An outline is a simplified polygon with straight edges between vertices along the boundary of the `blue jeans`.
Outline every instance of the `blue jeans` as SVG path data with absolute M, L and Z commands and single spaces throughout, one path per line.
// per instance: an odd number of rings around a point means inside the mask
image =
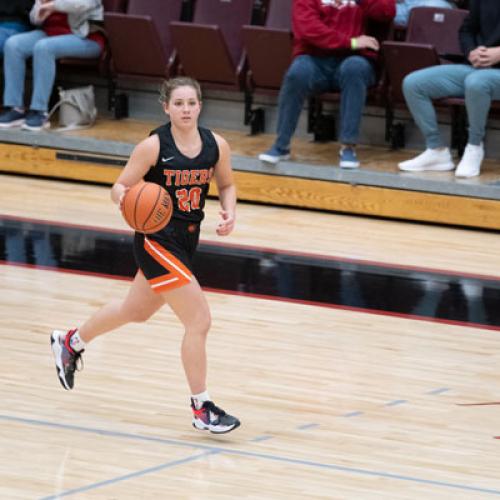
M 469 144 L 480 145 L 485 135 L 485 130 L 489 111 L 492 99 L 500 99 L 500 69 L 493 68 L 477 69 L 468 65 L 454 64 L 429 67 L 409 74 L 403 81 L 403 92 L 408 106 L 416 123 L 424 136 L 427 148 L 438 148 L 444 146 L 439 133 L 436 113 L 431 100 L 447 97 L 465 97 L 465 103 L 469 122 L 468 137 Z
M 71 34 L 48 37 L 43 30 L 36 30 L 12 36 L 6 41 L 4 49 L 4 70 L 5 88 L 3 101 L 5 106 L 22 108 L 24 104 L 24 92 L 26 65 L 26 59 L 33 56 L 33 92 L 30 109 L 40 111 L 47 111 L 48 105 L 55 79 L 56 69 L 56 59 L 65 57 L 92 58 L 98 57 L 101 51 L 101 47 L 97 42 Z
M 28 25 L 20 22 L 6 21 L 8 22 L 0 22 L 0 54 L 3 54 L 4 46 L 7 39 L 11 36 L 25 31 L 28 29 Z
M 275 145 L 278 149 L 285 151 L 289 150 L 291 138 L 296 128 L 306 97 L 313 94 L 336 90 L 340 90 L 341 94 L 340 117 L 340 142 L 347 144 L 356 144 L 359 136 L 359 128 L 366 98 L 367 88 L 375 83 L 376 79 L 375 70 L 371 62 L 360 56 L 350 56 L 346 58 L 336 57 L 317 57 L 306 55 L 302 55 L 295 58 L 287 71 L 279 96 L 278 109 L 277 137 Z
M 453 4 L 445 0 L 401 0 L 396 3 L 396 15 L 394 19 L 394 23 L 400 25 L 407 26 L 411 10 L 416 7 L 427 7 L 450 8 L 454 8 Z

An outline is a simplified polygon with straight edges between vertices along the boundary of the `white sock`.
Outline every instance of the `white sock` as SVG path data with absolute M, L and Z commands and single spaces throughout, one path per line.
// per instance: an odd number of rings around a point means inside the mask
M 79 352 L 85 349 L 86 345 L 86 344 L 80 337 L 79 331 L 77 329 L 71 336 L 69 342 L 70 346 L 75 352 Z
M 205 390 L 204 392 L 194 395 L 191 396 L 191 398 L 195 407 L 195 409 L 199 410 L 202 406 L 205 401 L 211 401 L 208 391 Z

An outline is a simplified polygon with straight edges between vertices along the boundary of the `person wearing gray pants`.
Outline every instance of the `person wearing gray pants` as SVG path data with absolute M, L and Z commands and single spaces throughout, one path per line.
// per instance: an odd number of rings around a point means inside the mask
M 455 171 L 456 177 L 473 177 L 479 175 L 484 153 L 483 143 L 488 115 L 492 100 L 500 99 L 500 3 L 495 0 L 472 0 L 470 10 L 459 31 L 460 42 L 465 56 L 469 64 L 454 64 L 429 67 L 409 74 L 403 81 L 403 91 L 407 104 L 416 123 L 424 136 L 427 148 L 423 153 L 412 159 L 400 163 L 399 168 L 403 171 L 447 171 L 455 168 L 449 149 L 445 146 L 439 133 L 436 114 L 432 100 L 447 97 L 464 97 L 469 124 L 468 135 L 468 142 L 461 160 Z

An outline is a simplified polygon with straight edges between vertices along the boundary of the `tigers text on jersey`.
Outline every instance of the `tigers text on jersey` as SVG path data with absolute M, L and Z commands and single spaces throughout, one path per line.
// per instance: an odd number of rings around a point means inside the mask
M 171 124 L 168 123 L 150 132 L 159 136 L 160 150 L 156 165 L 152 166 L 144 177 L 144 181 L 157 183 L 165 188 L 171 196 L 174 208 L 172 219 L 195 222 L 199 223 L 203 220 L 204 214 L 203 210 L 211 179 L 213 176 L 215 167 L 219 159 L 219 148 L 214 136 L 210 130 L 200 127 L 198 129 L 202 143 L 201 152 L 194 158 L 190 158 L 181 153 L 177 147 L 171 131 Z

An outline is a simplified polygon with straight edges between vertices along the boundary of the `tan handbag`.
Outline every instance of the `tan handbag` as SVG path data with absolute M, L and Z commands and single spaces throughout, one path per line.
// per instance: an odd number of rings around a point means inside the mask
M 95 97 L 93 84 L 88 86 L 66 89 L 59 88 L 59 101 L 52 109 L 49 114 L 49 119 L 58 108 L 59 110 L 59 127 L 54 131 L 60 131 L 73 130 L 91 127 L 95 122 L 97 115 L 97 109 L 95 103 Z

